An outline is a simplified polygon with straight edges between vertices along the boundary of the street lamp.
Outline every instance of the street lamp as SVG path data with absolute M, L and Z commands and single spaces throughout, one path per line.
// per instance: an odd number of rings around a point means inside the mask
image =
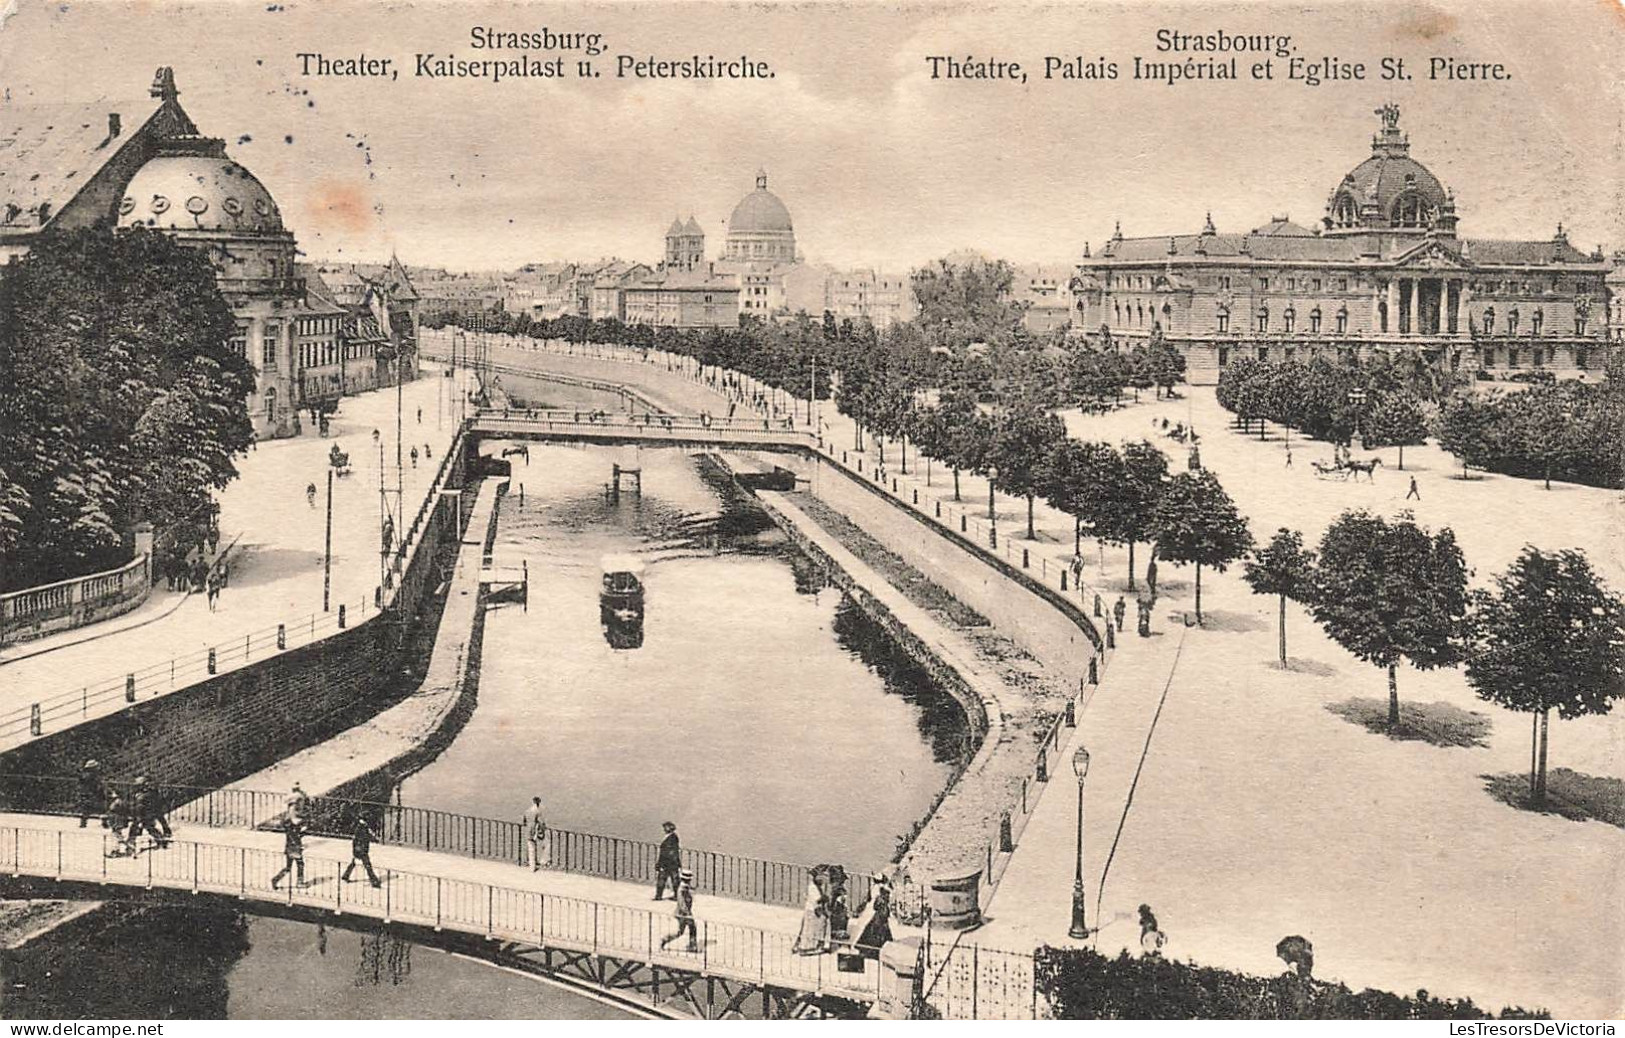
M 1355 409 L 1355 428 L 1354 433 L 1356 437 L 1360 438 L 1360 413 L 1367 396 L 1366 390 L 1360 388 L 1353 388 L 1348 391 L 1347 398 L 1348 403 Z
M 1080 745 L 1074 754 L 1072 764 L 1078 783 L 1077 834 L 1071 925 L 1068 934 L 1075 939 L 1084 939 L 1091 935 L 1086 923 L 1083 866 L 1084 789 L 1090 758 L 1087 749 Z
M 990 465 L 988 470 L 989 496 L 988 514 L 990 522 L 990 544 L 992 548 L 997 549 L 997 521 L 995 505 L 995 487 L 999 471 L 996 465 Z

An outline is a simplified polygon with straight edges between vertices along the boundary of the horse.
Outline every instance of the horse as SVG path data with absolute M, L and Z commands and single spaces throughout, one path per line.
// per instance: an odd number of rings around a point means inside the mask
M 1382 465 L 1382 460 L 1378 458 L 1372 458 L 1360 461 L 1349 460 L 1346 465 L 1347 471 L 1355 476 L 1356 480 L 1360 473 L 1364 473 L 1370 482 L 1374 483 L 1374 469 Z

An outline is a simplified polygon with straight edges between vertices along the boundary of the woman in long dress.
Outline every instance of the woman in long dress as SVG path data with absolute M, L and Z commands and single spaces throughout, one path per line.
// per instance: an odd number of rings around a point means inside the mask
M 825 866 L 818 866 L 809 871 L 809 880 L 800 930 L 793 946 L 793 951 L 802 955 L 820 954 L 827 950 L 830 936 L 829 921 L 824 890 L 821 882 Z
M 869 959 L 878 959 L 880 948 L 893 939 L 889 922 L 891 907 L 891 890 L 889 878 L 883 873 L 876 873 L 872 878 L 872 887 L 870 914 L 856 942 L 859 954 Z

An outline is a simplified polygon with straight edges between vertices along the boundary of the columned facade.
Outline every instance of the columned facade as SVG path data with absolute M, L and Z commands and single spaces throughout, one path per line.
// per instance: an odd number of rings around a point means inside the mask
M 1101 341 L 1140 343 L 1157 333 L 1186 353 L 1191 382 L 1214 382 L 1223 366 L 1235 357 L 1359 357 L 1383 350 L 1410 349 L 1457 370 L 1487 369 L 1493 377 L 1536 368 L 1584 378 L 1601 378 L 1606 364 L 1605 280 L 1612 268 L 1599 251 L 1587 254 L 1572 246 L 1562 228 L 1544 240 L 1492 240 L 1459 238 L 1456 199 L 1432 173 L 1411 157 L 1396 106 L 1384 106 L 1370 157 L 1350 171 L 1332 192 L 1324 219 L 1311 229 L 1282 216 L 1244 233 L 1220 233 L 1210 219 L 1198 234 L 1128 238 L 1119 229 L 1097 253 L 1086 251 L 1073 280 L 1077 328 Z

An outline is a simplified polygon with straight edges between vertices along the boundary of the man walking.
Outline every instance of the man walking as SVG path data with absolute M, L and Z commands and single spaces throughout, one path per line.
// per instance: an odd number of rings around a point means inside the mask
M 296 873 L 296 885 L 301 888 L 305 886 L 303 851 L 303 837 L 306 831 L 306 824 L 303 818 L 291 814 L 284 820 L 285 846 L 285 867 L 271 878 L 271 888 L 276 891 L 281 880 L 292 871 Z
M 80 828 L 86 828 L 89 818 L 94 815 L 99 815 L 105 810 L 107 803 L 106 789 L 101 777 L 99 761 L 90 758 L 84 762 L 77 781 L 77 800 L 80 816 Z
M 135 780 L 130 813 L 131 821 L 127 842 L 134 846 L 141 831 L 145 830 L 159 849 L 168 845 L 169 834 L 159 828 L 158 823 L 161 813 L 156 810 L 152 794 L 143 775 Z
M 1407 500 L 1413 499 L 1420 500 L 1420 496 L 1417 482 L 1415 477 L 1411 476 L 1409 483 L 1409 488 L 1405 498 Z
M 1146 582 L 1151 599 L 1154 601 L 1157 593 L 1157 580 L 1158 572 L 1156 558 L 1153 554 L 1147 565 L 1146 574 Z
M 533 871 L 537 871 L 541 868 L 550 864 L 547 841 L 548 831 L 540 797 L 535 795 L 531 806 L 526 810 L 523 823 L 524 838 L 528 846 L 530 862 Z
M 675 887 L 676 917 L 678 925 L 677 930 L 660 941 L 662 949 L 685 934 L 689 935 L 686 952 L 697 952 L 697 931 L 693 913 L 693 895 L 692 884 L 693 874 L 691 870 L 681 869 Z
M 1120 633 L 1123 629 L 1124 621 L 1126 613 L 1126 604 L 1123 597 L 1119 596 L 1113 606 L 1113 614 L 1116 630 Z
M 654 900 L 660 901 L 668 884 L 672 887 L 674 898 L 679 887 L 679 877 L 681 869 L 680 842 L 674 822 L 667 821 L 663 823 L 664 836 L 659 847 L 656 865 L 656 888 Z
M 1289 468 L 1293 467 L 1293 456 L 1290 446 L 1286 448 L 1286 456 L 1285 467 Z
M 352 835 L 352 859 L 342 874 L 342 881 L 349 882 L 355 865 L 359 862 L 364 868 L 372 887 L 379 888 L 381 883 L 370 860 L 370 845 L 377 838 L 364 817 L 357 814 Z

